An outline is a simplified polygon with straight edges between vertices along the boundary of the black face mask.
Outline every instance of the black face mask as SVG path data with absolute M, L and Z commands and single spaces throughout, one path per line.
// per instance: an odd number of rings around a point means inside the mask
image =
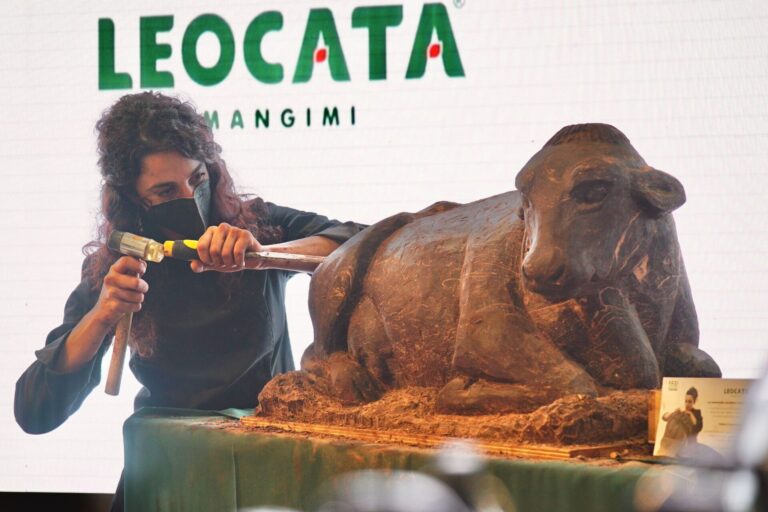
M 174 199 L 151 207 L 144 212 L 143 216 L 150 229 L 165 228 L 177 233 L 186 239 L 197 240 L 205 231 L 209 224 L 210 218 L 210 205 L 211 201 L 210 180 L 205 180 L 195 188 L 193 198 Z

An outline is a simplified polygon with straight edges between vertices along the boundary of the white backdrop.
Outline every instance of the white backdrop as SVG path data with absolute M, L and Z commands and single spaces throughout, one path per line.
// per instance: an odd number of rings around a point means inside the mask
M 0 238 L 6 246 L 0 253 L 1 284 L 0 311 L 4 353 L 0 367 L 0 490 L 113 492 L 122 466 L 121 424 L 131 411 L 137 385 L 128 375 L 119 398 L 107 397 L 100 386 L 78 412 L 56 431 L 39 437 L 23 434 L 12 415 L 14 385 L 62 314 L 64 301 L 79 279 L 82 245 L 93 236 L 98 186 L 93 126 L 102 111 L 123 93 L 140 91 L 139 25 L 141 17 L 173 15 L 173 29 L 157 34 L 157 42 L 171 45 L 171 57 L 157 61 L 157 69 L 173 72 L 176 87 L 164 90 L 191 99 L 201 110 L 218 111 L 220 125 L 215 133 L 231 171 L 244 192 L 257 193 L 271 201 L 367 224 L 399 211 L 416 211 L 440 199 L 465 202 L 512 189 L 515 173 L 562 125 L 584 122 L 607 122 L 623 130 L 649 164 L 678 176 L 687 189 L 688 201 L 675 215 L 701 327 L 701 346 L 716 358 L 728 378 L 756 378 L 768 358 L 767 268 L 768 164 L 768 4 L 761 0 L 568 1 L 448 0 L 445 4 L 466 76 L 448 78 L 439 59 L 429 59 L 422 79 L 404 79 L 424 1 L 404 1 L 402 24 L 387 29 L 387 79 L 368 80 L 368 31 L 351 27 L 352 9 L 375 2 L 329 1 L 351 77 L 347 82 L 332 81 L 327 63 L 316 64 L 309 83 L 291 82 L 309 13 L 317 1 L 136 1 L 4 2 L 0 11 L 0 130 Z M 191 80 L 182 64 L 181 39 L 191 20 L 204 13 L 217 13 L 233 28 L 236 49 L 233 70 L 220 84 L 205 87 Z M 285 78 L 279 84 L 262 84 L 248 74 L 242 51 L 245 28 L 255 16 L 270 9 L 283 13 L 284 27 L 265 36 L 262 48 L 266 60 L 283 63 Z M 104 91 L 98 87 L 98 19 L 110 18 L 115 26 L 115 69 L 133 76 L 132 90 Z M 292 279 L 288 308 L 296 355 L 312 340 L 306 309 L 307 277 Z M 198 56 L 205 67 L 217 62 L 219 42 L 208 32 L 199 39 Z M 340 109 L 339 126 L 321 126 L 324 107 Z M 254 127 L 254 110 L 270 110 L 270 128 Z M 285 108 L 294 110 L 297 124 L 287 129 L 278 120 Z M 230 126 L 234 109 L 243 115 L 243 128 Z M 309 107 L 313 123 L 307 127 L 304 118 Z M 354 126 L 348 112 L 355 107 Z

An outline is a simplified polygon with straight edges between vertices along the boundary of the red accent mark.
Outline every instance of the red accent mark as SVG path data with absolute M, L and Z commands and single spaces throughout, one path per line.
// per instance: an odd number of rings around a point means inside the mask
M 439 56 L 441 51 L 441 47 L 440 43 L 435 43 L 431 45 L 430 46 L 428 52 L 429 57 L 431 58 L 435 58 Z
M 315 62 L 320 63 L 325 61 L 327 57 L 327 49 L 323 48 L 320 48 L 316 50 L 315 55 Z

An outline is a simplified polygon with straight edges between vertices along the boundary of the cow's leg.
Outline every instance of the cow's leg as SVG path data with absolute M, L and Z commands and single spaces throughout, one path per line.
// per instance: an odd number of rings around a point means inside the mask
M 473 221 L 476 228 L 468 239 L 460 279 L 459 313 L 453 362 L 453 368 L 460 375 L 444 387 L 440 394 L 439 405 L 443 410 L 468 411 L 484 400 L 493 404 L 493 411 L 527 411 L 569 394 L 597 395 L 597 390 L 591 376 L 563 354 L 554 344 L 539 333 L 524 310 L 520 284 L 523 226 L 517 215 L 518 202 L 506 202 L 489 209 Z
M 347 350 L 347 336 L 350 318 L 363 292 L 363 282 L 374 259 L 376 252 L 384 241 L 406 225 L 417 219 L 437 214 L 459 206 L 456 202 L 440 201 L 416 213 L 399 213 L 370 226 L 344 244 L 330 255 L 314 274 L 310 285 L 309 308 L 313 323 L 316 349 L 326 354 Z
M 318 391 L 347 405 L 366 403 L 380 398 L 383 389 L 391 384 L 391 373 L 389 369 L 392 353 L 391 346 L 378 311 L 369 296 L 362 296 L 350 316 L 348 338 L 349 352 L 338 351 L 327 355 L 322 347 L 315 343 L 309 346 L 302 357 L 301 364 L 302 370 L 312 376 L 312 384 Z
M 350 356 L 367 370 L 368 374 L 376 381 L 377 386 L 384 388 L 390 388 L 397 385 L 395 374 L 399 373 L 396 364 L 392 342 L 388 334 L 380 312 L 370 297 L 366 295 L 361 298 L 350 318 L 348 337 L 348 344 Z
M 315 345 L 310 345 L 302 358 L 302 371 L 289 372 L 276 376 L 265 385 L 258 397 L 258 414 L 288 420 L 312 421 L 323 417 L 322 411 L 340 405 L 356 405 L 378 399 L 381 393 L 374 381 L 362 368 L 345 353 L 337 352 L 326 357 L 318 357 L 315 353 Z
M 572 389 L 566 391 L 539 385 L 507 383 L 466 376 L 460 376 L 451 380 L 439 391 L 436 406 L 437 412 L 448 414 L 488 414 L 511 413 L 527 413 L 549 404 L 562 397 L 577 394 L 592 396 L 596 394 L 593 386 L 583 386 L 582 389 L 586 389 L 587 393 L 574 393 Z
M 454 367 L 461 375 L 452 380 L 441 390 L 438 400 L 438 408 L 444 412 L 528 412 L 566 395 L 579 394 L 595 396 L 598 391 L 591 376 L 578 365 L 569 360 L 555 345 L 535 332 L 529 319 L 511 304 L 494 304 L 470 312 L 463 310 L 454 359 Z
M 664 376 L 691 377 L 721 377 L 722 373 L 719 367 L 709 354 L 698 348 L 699 334 L 698 323 L 687 277 L 683 277 L 680 282 L 678 294 L 665 341 L 662 363 Z
M 302 373 L 311 374 L 314 385 L 318 391 L 346 405 L 353 405 L 370 402 L 379 399 L 382 393 L 380 386 L 362 366 L 346 352 L 335 352 L 327 356 L 314 354 L 313 349 L 315 345 L 311 345 L 302 357 Z
M 693 344 L 683 342 L 670 345 L 666 356 L 664 372 L 664 376 L 679 377 L 701 377 L 718 378 L 722 377 L 722 373 L 718 365 L 710 355 Z
M 650 389 L 660 386 L 660 373 L 657 359 L 647 335 L 634 308 L 623 293 L 615 288 L 606 288 L 587 300 L 586 309 L 589 320 L 589 343 L 580 350 L 577 359 L 583 363 L 600 384 L 621 389 L 641 388 Z
M 414 220 L 414 215 L 409 213 L 399 213 L 368 227 L 328 256 L 312 277 L 309 293 L 309 308 L 314 330 L 314 344 L 320 356 L 347 350 L 347 335 L 350 316 L 353 312 L 362 293 L 363 282 L 377 250 L 386 239 L 402 227 Z

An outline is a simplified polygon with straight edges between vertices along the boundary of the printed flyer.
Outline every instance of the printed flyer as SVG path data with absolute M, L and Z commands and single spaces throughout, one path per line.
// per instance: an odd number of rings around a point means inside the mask
M 654 455 L 675 457 L 697 443 L 697 452 L 710 449 L 723 455 L 728 448 L 733 433 L 740 422 L 742 405 L 752 380 L 746 379 L 690 378 L 665 377 L 662 384 L 661 402 L 654 449 Z

